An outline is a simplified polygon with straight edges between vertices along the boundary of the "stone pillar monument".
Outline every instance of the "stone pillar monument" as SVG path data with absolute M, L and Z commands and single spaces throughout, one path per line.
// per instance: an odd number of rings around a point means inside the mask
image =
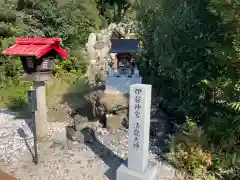
M 130 86 L 130 94 L 129 117 L 129 128 L 128 151 L 128 158 L 127 165 L 121 165 L 117 171 L 117 180 L 156 180 L 157 170 L 157 164 L 153 162 L 149 161 L 149 142 L 150 120 L 151 98 L 151 89 L 152 89 L 151 85 L 139 84 L 135 84 Z

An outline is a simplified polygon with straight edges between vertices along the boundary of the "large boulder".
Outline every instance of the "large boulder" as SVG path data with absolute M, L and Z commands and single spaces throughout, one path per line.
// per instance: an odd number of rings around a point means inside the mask
M 106 93 L 105 94 L 103 90 L 97 90 L 90 93 L 86 96 L 86 98 L 92 106 L 92 110 L 94 117 L 100 121 L 103 125 L 103 127 L 105 127 L 114 132 L 123 124 L 124 120 L 126 120 L 128 115 L 128 108 L 129 104 L 128 95 L 124 94 L 110 94 Z
M 124 94 L 105 94 L 98 100 L 100 100 L 100 104 L 105 107 L 105 116 L 106 116 L 104 125 L 113 133 L 122 126 L 123 122 L 128 118 L 128 109 L 129 103 L 128 96 Z
M 118 111 L 122 111 L 126 109 L 128 109 L 129 103 L 128 97 L 129 98 L 127 94 L 113 94 L 107 93 L 103 95 L 100 99 L 100 104 L 104 105 L 106 108 L 108 112 L 108 113 L 112 113 L 114 114 L 118 112 Z
M 105 113 L 105 107 L 103 107 L 100 103 L 100 99 L 103 95 L 103 90 L 96 89 L 98 90 L 94 90 L 89 93 L 90 94 L 85 95 L 85 99 L 87 100 L 90 105 L 91 103 L 92 113 L 93 117 L 95 118 L 99 117 L 98 118 L 104 115 Z

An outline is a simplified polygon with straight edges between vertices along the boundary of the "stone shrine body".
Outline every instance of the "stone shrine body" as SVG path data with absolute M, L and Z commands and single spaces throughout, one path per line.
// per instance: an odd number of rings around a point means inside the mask
M 112 39 L 111 42 L 111 49 L 110 53 L 115 56 L 115 58 L 112 66 L 110 67 L 109 68 L 106 83 L 105 93 L 117 93 L 115 94 L 121 93 L 121 94 L 125 93 L 129 93 L 129 89 L 130 85 L 135 84 L 141 84 L 142 82 L 142 77 L 139 76 L 139 72 L 136 66 L 134 56 L 135 53 L 139 52 L 139 40 L 135 39 Z

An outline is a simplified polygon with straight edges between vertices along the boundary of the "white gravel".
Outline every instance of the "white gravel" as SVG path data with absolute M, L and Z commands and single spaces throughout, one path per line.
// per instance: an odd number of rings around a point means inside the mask
M 92 149 L 86 145 L 75 144 L 76 148 L 68 151 L 64 150 L 62 147 L 64 143 L 64 139 L 65 123 L 48 123 L 49 136 L 56 140 L 54 144 L 53 141 L 40 143 L 38 148 L 39 152 L 39 165 L 34 165 L 30 154 L 22 137 L 19 136 L 18 129 L 20 128 L 24 131 L 26 135 L 27 142 L 32 148 L 33 144 L 33 136 L 31 131 L 24 119 L 15 119 L 16 114 L 5 110 L 0 110 L 0 169 L 1 169 L 15 176 L 20 180 L 56 180 L 54 179 L 63 180 L 103 180 L 114 179 L 117 167 L 122 163 L 120 158 L 125 159 L 127 158 L 127 151 L 128 145 L 127 141 L 128 135 L 127 131 L 120 130 L 114 135 L 110 134 L 107 130 L 100 128 L 96 128 L 97 136 L 101 143 L 103 144 L 102 147 L 107 147 L 110 151 L 105 148 L 100 148 L 102 150 Z M 162 163 L 158 161 L 159 171 L 158 180 L 169 179 L 173 179 L 175 171 Z M 150 159 L 156 161 L 156 153 L 161 148 L 157 147 L 151 147 L 150 155 Z M 98 156 L 103 153 L 102 157 Z
M 16 114 L 3 109 L 1 109 L 0 112 L 0 136 L 1 140 L 0 149 L 0 161 L 6 163 L 11 164 L 11 161 L 15 161 L 15 155 L 19 153 L 23 152 L 27 150 L 24 139 L 19 135 L 18 130 L 20 128 L 25 132 L 27 141 L 30 146 L 33 146 L 33 136 L 30 129 L 26 123 L 25 120 L 21 119 L 15 120 Z

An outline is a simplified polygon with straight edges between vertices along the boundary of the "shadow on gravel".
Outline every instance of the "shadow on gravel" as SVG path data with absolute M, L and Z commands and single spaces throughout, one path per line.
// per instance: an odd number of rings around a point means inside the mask
M 23 129 L 21 128 L 20 127 L 17 131 L 20 137 L 22 137 L 24 140 L 25 144 L 31 155 L 34 163 L 35 161 L 36 163 L 36 158 L 34 154 L 31 149 L 31 148 L 28 143 L 27 140 L 27 136 Z
M 34 134 L 33 127 L 33 119 L 25 119 L 25 122 L 28 126 L 32 133 L 33 134 Z
M 14 112 L 10 110 L 6 109 L 1 109 L 0 107 L 0 114 L 6 115 L 8 116 L 12 116 L 14 117 L 13 120 L 24 119 L 25 123 L 27 124 L 32 133 L 33 133 L 33 121 L 30 115 L 31 115 L 31 113 L 27 119 L 27 117 L 23 117 L 19 116 L 19 112 Z M 24 135 L 22 134 L 18 134 L 22 137 L 21 135 Z
M 115 154 L 107 147 L 103 144 L 96 138 L 95 134 L 92 134 L 93 138 L 92 141 L 85 141 L 85 143 L 101 160 L 110 168 L 104 173 L 109 179 L 110 180 L 115 180 L 116 178 L 116 172 L 119 166 L 123 163 L 125 163 L 124 159 L 121 158 Z M 84 139 L 89 139 L 89 130 L 86 130 L 86 128 L 81 131 L 83 133 Z

